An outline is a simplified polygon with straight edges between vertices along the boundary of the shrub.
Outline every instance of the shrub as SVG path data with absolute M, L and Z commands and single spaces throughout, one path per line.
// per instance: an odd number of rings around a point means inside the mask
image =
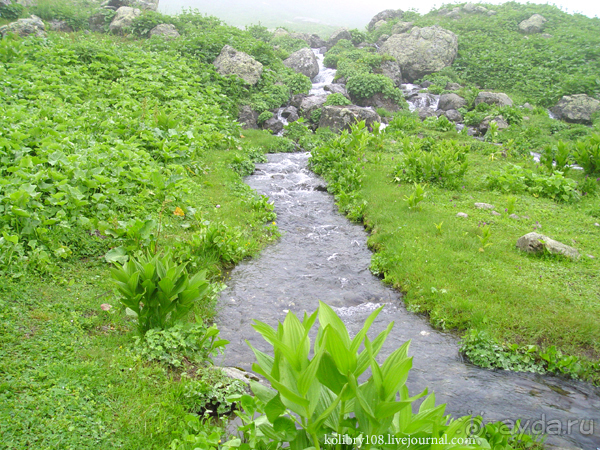
M 265 111 L 258 115 L 257 122 L 258 124 L 262 124 L 268 120 L 274 117 L 274 113 L 270 111 Z
M 367 99 L 373 96 L 373 95 L 381 93 L 387 98 L 391 99 L 397 103 L 399 103 L 403 98 L 401 91 L 395 87 L 391 79 L 381 74 L 368 74 L 359 74 L 349 79 L 346 86 L 348 93 L 353 97 L 359 99 Z
M 351 101 L 344 96 L 343 94 L 339 93 L 335 93 L 328 96 L 326 101 L 323 106 L 343 106 L 350 105 Z
M 21 4 L 16 3 L 12 3 L 7 5 L 0 4 L 0 18 L 10 20 L 15 20 L 19 18 L 23 12 L 24 8 Z
M 323 109 L 319 108 L 311 112 L 310 119 L 310 121 L 314 123 L 318 123 L 320 120 L 322 114 L 322 110 Z
M 144 11 L 141 15 L 135 18 L 132 23 L 131 28 L 132 33 L 138 36 L 143 37 L 148 37 L 150 31 L 157 26 L 161 24 L 173 24 L 174 20 L 169 16 L 160 13 L 155 11 Z
M 600 173 L 600 134 L 594 134 L 584 141 L 580 141 L 575 144 L 574 157 L 575 161 L 583 168 L 586 174 L 596 174 Z
M 489 188 L 498 190 L 505 193 L 516 193 L 527 192 L 536 197 L 547 197 L 559 202 L 577 202 L 580 198 L 580 194 L 576 189 L 577 183 L 572 179 L 564 177 L 562 173 L 558 171 L 553 172 L 550 176 L 536 173 L 529 169 L 525 169 L 520 166 L 512 164 L 503 170 L 499 171 L 492 171 L 486 179 Z
M 186 272 L 186 264 L 177 264 L 168 252 L 165 256 L 155 255 L 143 255 L 138 258 L 130 258 L 128 262 L 122 265 L 115 263 L 116 267 L 110 270 L 118 290 L 122 297 L 121 302 L 128 312 L 137 318 L 139 335 L 143 336 L 151 329 L 163 330 L 172 326 L 178 321 L 184 319 L 197 302 L 203 300 L 209 292 L 209 283 L 205 280 L 205 272 L 200 272 L 190 278 Z
M 200 324 L 176 324 L 169 329 L 149 329 L 143 338 L 136 336 L 134 350 L 138 358 L 144 361 L 152 361 L 162 363 L 173 368 L 182 368 L 186 364 L 203 364 L 207 362 L 212 363 L 212 357 L 223 350 L 228 341 L 219 339 L 219 331 L 216 326 L 208 328 Z
M 465 174 L 468 167 L 466 155 L 468 151 L 468 147 L 464 147 L 460 145 L 455 141 L 450 141 L 444 140 L 434 145 L 431 151 L 428 152 L 421 149 L 419 145 L 415 145 L 409 150 L 404 153 L 392 174 L 396 182 L 405 182 L 414 183 L 429 182 L 438 183 L 444 186 L 454 187 L 461 181 Z
M 409 341 L 389 355 L 381 365 L 376 359 L 392 328 L 393 323 L 372 340 L 366 334 L 383 307 L 379 308 L 369 316 L 362 329 L 354 336 L 350 336 L 343 322 L 329 306 L 320 302 L 319 309 L 309 316 L 306 312 L 301 322 L 292 312 L 275 329 L 257 320 L 253 326 L 273 348 L 274 355 L 265 354 L 252 346 L 257 362 L 253 364 L 253 370 L 267 379 L 272 387 L 251 381 L 251 388 L 256 396 L 242 395 L 235 399 L 241 403 L 242 411 L 235 411 L 245 425 L 240 428 L 244 441 L 253 444 L 243 444 L 241 439 L 235 438 L 224 444 L 226 448 L 275 448 L 281 445 L 294 449 L 309 448 L 329 448 L 325 442 L 326 436 L 347 436 L 352 439 L 379 436 L 392 436 L 400 441 L 416 433 L 422 441 L 433 439 L 451 443 L 455 439 L 473 438 L 469 448 L 476 449 L 490 448 L 489 442 L 505 442 L 504 448 L 512 450 L 512 434 L 499 431 L 500 423 L 487 427 L 472 436 L 471 417 L 451 419 L 445 414 L 445 405 L 436 405 L 435 395 L 424 391 L 411 398 L 406 383 L 413 359 L 408 356 Z M 318 328 L 315 340 L 311 343 L 310 332 L 318 319 Z M 383 448 L 384 442 L 367 443 L 366 448 Z M 420 398 L 424 398 L 415 413 L 412 406 Z M 455 445 L 445 445 L 447 449 L 466 447 Z M 520 434 L 516 439 L 525 439 Z

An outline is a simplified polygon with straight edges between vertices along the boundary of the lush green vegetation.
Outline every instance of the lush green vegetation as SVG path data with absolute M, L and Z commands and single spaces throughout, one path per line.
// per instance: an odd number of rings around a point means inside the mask
M 467 124 L 477 125 L 488 116 L 502 115 L 511 126 L 503 132 L 492 122 L 483 143 L 458 132 L 445 116 L 421 120 L 412 113 L 379 111 L 389 119 L 388 129 L 360 124 L 338 137 L 326 129 L 311 130 L 302 119 L 286 126 L 283 138 L 261 130 L 241 130 L 235 120 L 240 105 L 250 105 L 263 123 L 295 94 L 309 92 L 310 79 L 284 66 L 281 60 L 307 43 L 292 36 L 275 38 L 262 24 L 239 29 L 191 10 L 174 17 L 146 11 L 121 35 L 86 34 L 90 16 L 98 13 L 105 32 L 114 14 L 89 1 L 39 0 L 34 7 L 1 7 L 0 24 L 34 13 L 46 20 L 65 20 L 75 34 L 49 33 L 48 39 L 7 37 L 0 42 L 0 435 L 6 448 L 139 448 L 141 441 L 148 449 L 229 448 L 279 448 L 285 441 L 292 448 L 321 447 L 324 433 L 412 434 L 464 436 L 466 417 L 447 424 L 442 406 L 429 395 L 415 415 L 404 382 L 411 364 L 406 344 L 381 365 L 374 360 L 387 333 L 370 342 L 362 333 L 351 340 L 341 322 L 326 305 L 301 321 L 291 314 L 276 331 L 258 322 L 256 328 L 274 348 L 274 358 L 256 351 L 256 371 L 272 382 L 273 390 L 254 386 L 255 398 L 211 366 L 213 357 L 226 346 L 213 324 L 217 296 L 226 281 L 224 271 L 278 237 L 273 204 L 241 182 L 269 152 L 312 151 L 311 168 L 325 177 L 341 211 L 371 229 L 372 271 L 403 292 L 409 310 L 428 315 L 433 326 L 463 334 L 462 351 L 473 362 L 483 367 L 560 374 L 600 383 L 600 321 L 598 301 L 600 129 L 550 120 L 544 109 L 566 93 L 598 94 L 598 20 L 568 15 L 550 6 L 507 4 L 495 7 L 496 16 L 465 15 L 455 22 L 433 12 L 424 16 L 409 11 L 403 18 L 421 26 L 437 23 L 459 34 L 459 55 L 453 67 L 429 76 L 431 93 L 445 93 L 446 82 L 460 82 L 467 105 L 461 111 Z M 348 92 L 356 101 L 380 94 L 402 105 L 401 91 L 381 71 L 390 58 L 358 43 L 377 41 L 397 20 L 370 33 L 355 29 L 327 53 L 325 63 L 346 79 Z M 262 62 L 264 71 L 256 87 L 218 74 L 212 63 L 226 43 Z M 577 262 L 550 255 L 528 256 L 514 249 L 516 238 L 535 229 L 581 250 Z M 220 444 L 224 425 L 211 417 L 232 413 L 234 401 L 242 405 L 243 441 Z M 519 103 L 530 101 L 536 108 L 473 106 L 480 88 L 504 90 Z M 498 424 L 490 424 L 479 437 L 503 448 L 539 446 L 528 436 L 500 433 Z M 546 16 L 548 36 L 522 36 L 515 27 L 535 11 Z M 147 39 L 150 29 L 161 23 L 173 24 L 182 35 L 179 40 Z M 308 333 L 318 318 L 320 326 L 310 359 Z M 343 94 L 332 94 L 325 105 L 349 104 Z M 492 203 L 497 213 L 474 207 L 475 202 Z M 356 378 L 370 366 L 372 376 L 360 385 Z M 531 160 L 529 151 L 541 152 L 540 165 Z M 422 428 L 422 414 L 437 425 Z M 317 123 L 321 110 L 316 109 L 310 120 Z
M 272 69 L 258 88 L 248 89 L 238 79 L 222 77 L 197 55 L 212 55 L 210 39 L 227 39 L 220 34 L 229 30 L 250 45 L 262 46 L 250 33 L 216 25 L 215 36 L 196 40 L 187 52 L 185 45 L 91 35 L 50 35 L 48 39 L 5 39 L 0 42 L 1 113 L 0 158 L 0 231 L 0 305 L 2 349 L 0 353 L 2 441 L 9 448 L 138 448 L 141 441 L 149 448 L 167 449 L 186 413 L 213 410 L 215 397 L 223 408 L 226 393 L 240 392 L 237 385 L 207 366 L 209 356 L 223 345 L 209 326 L 214 315 L 216 295 L 223 286 L 221 270 L 258 251 L 277 234 L 272 204 L 241 181 L 264 156 L 263 147 L 242 136 L 233 118 L 239 104 L 254 98 L 273 103 L 269 88 L 287 70 Z M 159 278 L 139 280 L 148 297 L 142 310 L 134 311 L 139 292 L 122 289 L 124 305 L 117 300 L 107 261 L 141 260 L 150 253 Z M 213 20 L 189 14 L 189 30 Z M 136 321 L 149 338 L 135 342 Z M 156 283 L 155 297 L 146 290 L 149 282 Z M 273 64 L 280 69 L 281 61 L 270 49 Z M 129 267 L 127 284 L 140 268 Z M 165 304 L 176 293 L 177 303 Z M 177 327 L 160 330 L 178 322 Z
M 427 314 L 435 327 L 447 330 L 470 330 L 464 341 L 464 352 L 475 362 L 484 366 L 541 372 L 548 371 L 600 381 L 598 300 L 600 293 L 595 282 L 598 265 L 596 257 L 600 249 L 597 240 L 600 201 L 596 195 L 599 182 L 578 171 L 569 171 L 567 178 L 533 162 L 531 158 L 492 144 L 478 143 L 456 131 L 440 132 L 401 112 L 384 135 L 368 133 L 361 127 L 314 151 L 311 160 L 312 169 L 325 176 L 341 210 L 353 219 L 363 221 L 371 230 L 370 245 L 376 252 L 372 261 L 372 271 L 403 292 L 409 310 Z M 521 253 L 515 246 L 518 237 L 536 230 L 576 247 L 583 253 L 580 260 L 574 261 L 548 256 L 536 257 Z M 524 189 L 496 189 L 497 173 L 508 173 L 524 185 Z M 474 207 L 475 202 L 492 203 L 497 213 Z M 402 131 L 396 127 L 398 123 L 413 124 Z M 456 217 L 458 212 L 466 213 L 468 218 Z M 412 184 L 416 181 L 427 182 L 425 186 Z M 525 173 L 515 175 L 515 166 Z

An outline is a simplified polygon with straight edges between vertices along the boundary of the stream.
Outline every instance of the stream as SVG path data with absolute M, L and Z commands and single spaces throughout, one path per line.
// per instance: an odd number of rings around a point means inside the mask
M 550 376 L 481 369 L 460 359 L 458 337 L 433 329 L 425 318 L 406 310 L 400 293 L 386 286 L 369 271 L 371 253 L 366 244 L 367 234 L 361 225 L 354 224 L 338 213 L 332 196 L 326 192 L 325 182 L 307 169 L 309 153 L 268 154 L 268 163 L 258 164 L 255 172 L 245 180 L 253 189 L 274 201 L 278 226 L 282 235 L 278 242 L 267 247 L 254 259 L 244 261 L 234 268 L 220 299 L 219 326 L 223 338 L 230 341 L 220 365 L 250 370 L 255 357 L 245 341 L 249 341 L 260 350 L 270 353 L 270 347 L 251 327 L 254 318 L 275 326 L 290 311 L 300 316 L 306 311 L 314 312 L 320 300 L 332 306 L 345 322 L 352 336 L 357 333 L 370 313 L 381 305 L 386 305 L 371 328 L 370 338 L 385 329 L 392 320 L 396 323 L 379 356 L 385 357 L 408 340 L 412 341 L 409 354 L 414 356 L 413 366 L 407 383 L 412 396 L 427 387 L 436 394 L 436 403 L 447 403 L 446 412 L 454 416 L 481 415 L 485 421 L 523 419 L 522 423 L 549 434 L 547 443 L 561 447 L 594 450 L 600 448 L 600 390 L 586 383 Z M 319 93 L 322 85 L 313 87 Z

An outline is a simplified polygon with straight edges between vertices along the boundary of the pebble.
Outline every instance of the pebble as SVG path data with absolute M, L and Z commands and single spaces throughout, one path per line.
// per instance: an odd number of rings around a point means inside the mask
M 491 214 L 491 215 L 496 216 L 501 216 L 501 214 L 496 211 L 492 211 Z
M 599 223 L 595 223 L 593 224 L 597 227 L 600 227 L 600 224 Z
M 462 212 L 458 212 L 460 213 L 457 213 L 456 217 L 458 217 L 467 218 L 468 216 L 468 214 Z
M 486 203 L 475 203 L 474 206 L 479 209 L 494 209 L 494 206 L 490 204 Z
M 521 219 L 520 218 L 519 216 L 515 214 L 511 214 L 509 217 L 512 219 L 517 220 Z

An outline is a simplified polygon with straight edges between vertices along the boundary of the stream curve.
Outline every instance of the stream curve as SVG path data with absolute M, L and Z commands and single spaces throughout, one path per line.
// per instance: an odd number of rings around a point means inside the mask
M 424 317 L 406 311 L 400 294 L 385 285 L 369 271 L 371 253 L 366 244 L 367 235 L 362 226 L 352 223 L 338 213 L 332 197 L 325 190 L 325 182 L 306 168 L 309 154 L 305 153 L 268 154 L 268 162 L 257 166 L 256 172 L 245 180 L 250 186 L 273 200 L 282 237 L 277 243 L 269 246 L 254 259 L 241 262 L 232 272 L 227 289 L 222 292 L 220 300 L 219 326 L 223 337 L 231 341 L 221 364 L 250 370 L 255 357 L 244 340 L 248 340 L 258 349 L 269 352 L 268 344 L 250 327 L 254 318 L 275 326 L 290 310 L 298 315 L 316 310 L 319 299 L 333 306 L 353 334 L 357 333 L 372 310 L 385 303 L 384 308 L 371 329 L 370 336 L 375 336 L 393 320 L 396 324 L 380 354 L 385 357 L 407 340 L 412 340 L 410 354 L 415 356 L 407 385 L 413 394 L 427 387 L 436 392 L 437 403 L 447 403 L 447 412 L 456 417 L 469 414 L 482 415 L 485 421 L 521 419 L 546 425 L 548 431 L 562 433 L 550 435 L 547 442 L 562 447 L 575 447 L 594 450 L 600 447 L 600 390 L 586 383 L 542 375 L 485 370 L 462 361 L 456 336 L 434 330 Z M 568 432 L 569 421 L 578 421 Z

